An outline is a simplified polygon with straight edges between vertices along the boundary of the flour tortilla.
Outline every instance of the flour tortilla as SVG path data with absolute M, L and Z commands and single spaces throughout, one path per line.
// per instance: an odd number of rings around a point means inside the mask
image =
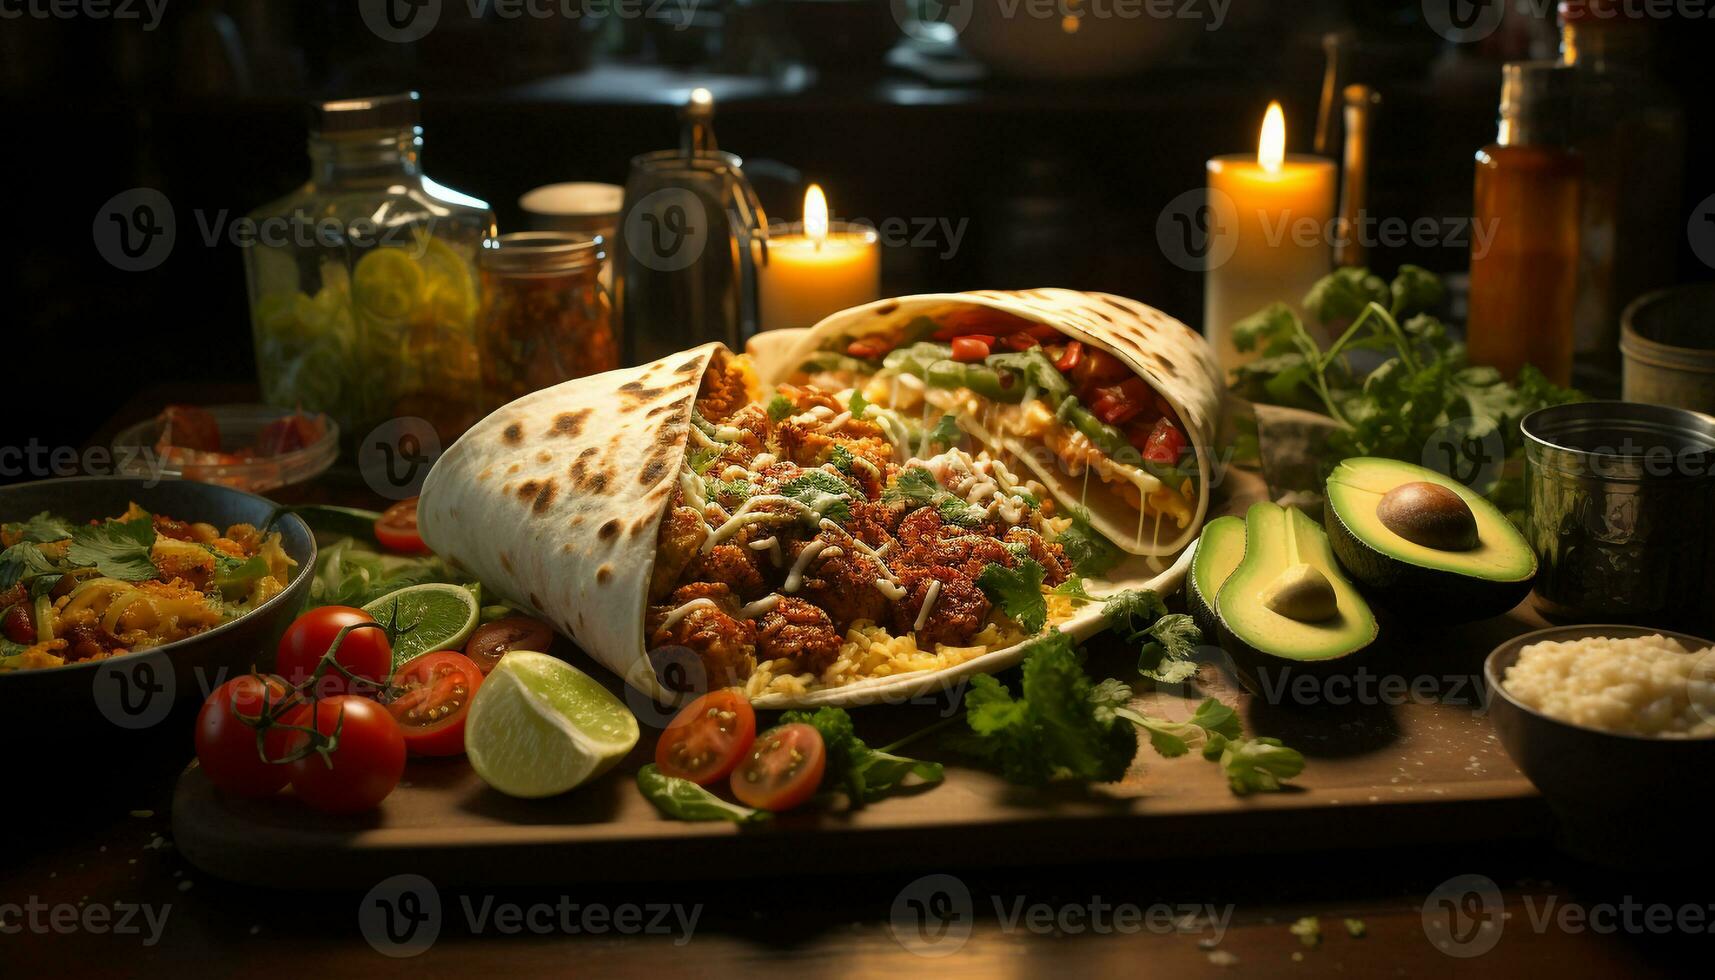
M 1069 336 L 1120 358 L 1170 404 L 1190 439 L 1198 469 L 1198 492 L 1192 519 L 1183 529 L 1174 528 L 1172 539 L 1151 540 L 1138 534 L 1138 512 L 1115 496 L 1087 501 L 1092 526 L 1128 553 L 1141 556 L 1167 556 L 1181 551 L 1196 537 L 1209 508 L 1213 482 L 1214 441 L 1219 425 L 1224 385 L 1214 351 L 1202 337 L 1175 318 L 1135 300 L 1108 294 L 1046 288 L 1029 290 L 916 295 L 881 301 L 834 314 L 801 333 L 761 369 L 764 382 L 784 380 L 806 358 L 835 338 L 883 332 L 919 316 L 932 316 L 963 306 L 985 306 L 1050 326 Z M 1022 461 L 1063 504 L 1079 504 L 1083 480 L 1068 475 L 1029 452 L 1024 439 L 994 439 L 972 418 L 959 421 L 979 442 L 1004 450 Z
M 712 343 L 649 364 L 563 383 L 511 402 L 474 426 L 439 458 L 424 485 L 419 506 L 420 530 L 427 544 L 442 556 L 458 561 L 494 592 L 533 611 L 633 687 L 669 705 L 689 697 L 662 684 L 646 651 L 644 619 L 660 524 L 672 497 L 689 439 L 690 415 L 704 372 L 728 351 Z M 876 678 L 801 696 L 766 694 L 753 702 L 763 708 L 900 702 L 948 688 L 974 673 L 998 671 L 1020 662 L 1024 644 L 980 656 L 953 668 Z M 1152 588 L 1165 595 L 1178 588 L 1186 561 L 1144 579 L 1115 583 L 1116 587 Z M 1081 641 L 1104 628 L 1099 607 L 1087 607 L 1059 628 Z

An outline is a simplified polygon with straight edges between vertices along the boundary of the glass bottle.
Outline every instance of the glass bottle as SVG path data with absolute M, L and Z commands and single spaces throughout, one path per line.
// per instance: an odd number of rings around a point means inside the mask
M 311 179 L 298 190 L 253 212 L 255 239 L 244 249 L 259 379 L 266 403 L 329 413 L 353 444 L 387 418 L 422 417 L 432 424 L 445 443 L 480 417 L 480 378 L 475 326 L 478 305 L 474 258 L 480 243 L 494 232 L 494 217 L 484 202 L 439 185 L 422 172 L 418 93 L 323 102 L 313 108 L 309 144 Z
M 1575 350 L 1580 367 L 1610 381 L 1618 366 L 1619 317 L 1625 306 L 1642 294 L 1672 283 L 1681 221 L 1678 212 L 1685 142 L 1683 113 L 1670 87 L 1655 75 L 1649 63 L 1652 33 L 1649 21 L 1633 5 L 1607 0 L 1563 0 L 1559 8 L 1562 60 L 1575 69 L 1577 86 L 1573 142 L 1584 164 L 1579 295 L 1575 325 Z
M 601 237 L 555 232 L 526 232 L 501 235 L 484 243 L 478 262 L 482 290 L 478 329 L 486 410 L 491 410 L 524 395 L 566 380 L 611 370 L 619 366 L 619 349 L 613 325 L 608 294 L 600 279 L 605 259 L 605 242 Z
M 1476 157 L 1467 347 L 1472 364 L 1494 366 L 1510 379 L 1530 363 L 1558 384 L 1570 384 L 1573 355 L 1573 323 L 1578 281 L 1581 161 L 1568 144 L 1573 69 L 1544 60 L 1504 64 L 1499 131 L 1496 142 L 1479 150 Z

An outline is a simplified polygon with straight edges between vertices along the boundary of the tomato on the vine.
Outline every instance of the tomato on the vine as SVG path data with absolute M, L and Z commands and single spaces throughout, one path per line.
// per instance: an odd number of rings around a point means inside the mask
M 406 757 L 406 742 L 396 722 L 384 707 L 362 696 L 342 695 L 314 702 L 300 707 L 286 716 L 287 725 L 312 729 L 333 742 L 327 753 L 311 750 L 309 734 L 299 731 L 289 732 L 287 752 L 304 754 L 286 765 L 293 790 L 310 808 L 329 813 L 356 813 L 374 808 L 394 790 L 403 774 Z
M 282 636 L 277 650 L 276 671 L 293 685 L 301 685 L 310 678 L 342 628 L 350 625 L 375 623 L 374 618 L 364 610 L 346 606 L 324 606 L 309 611 L 295 619 Z M 385 684 L 391 672 L 392 660 L 391 644 L 382 628 L 353 629 L 341 642 L 334 661 L 378 690 Z M 314 694 L 324 697 L 364 690 L 365 685 L 356 685 L 337 671 L 329 669 L 322 677 Z
M 701 785 L 709 785 L 729 776 L 754 743 L 756 731 L 755 713 L 748 700 L 732 690 L 716 690 L 694 700 L 675 717 L 664 731 L 656 747 L 655 760 L 659 769 L 667 775 L 686 779 Z
M 386 707 L 399 727 L 409 752 L 426 756 L 445 756 L 462 754 L 464 750 L 464 730 L 471 700 L 480 686 L 484 675 L 478 665 L 465 655 L 452 651 L 438 651 L 420 655 L 402 666 L 395 674 L 391 686 L 393 693 Z
M 270 725 L 259 750 L 257 725 L 265 712 L 277 712 L 296 696 L 281 678 L 273 675 L 246 674 L 220 685 L 205 701 L 196 719 L 195 746 L 199 766 L 219 790 L 240 797 L 265 797 L 278 792 L 289 781 L 287 766 L 277 762 L 287 754 L 288 731 Z

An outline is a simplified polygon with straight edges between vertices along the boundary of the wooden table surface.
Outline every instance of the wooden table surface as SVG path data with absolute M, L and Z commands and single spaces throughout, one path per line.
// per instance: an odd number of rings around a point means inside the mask
M 1238 975 L 1471 976 L 1673 976 L 1683 963 L 1708 962 L 1715 895 L 1700 874 L 1645 875 L 1605 870 L 1570 859 L 1553 847 L 1545 812 L 1541 832 L 1492 843 L 1352 847 L 1354 822 L 1377 818 L 1372 807 L 1338 808 L 1322 826 L 1294 826 L 1291 840 L 1235 842 L 1228 857 L 1195 857 L 1183 825 L 1128 850 L 1125 860 L 1093 860 L 1076 839 L 1040 840 L 1030 862 L 998 851 L 993 859 L 944 861 L 929 853 L 903 863 L 878 855 L 875 871 L 814 874 L 816 840 L 792 840 L 767 868 L 743 879 L 682 872 L 667 847 L 628 881 L 590 880 L 575 873 L 531 887 L 490 888 L 453 881 L 378 880 L 371 886 L 271 890 L 232 884 L 196 871 L 176 850 L 169 825 L 173 786 L 189 754 L 188 731 L 181 743 L 126 759 L 70 759 L 55 784 L 9 787 L 5 841 L 0 847 L 0 962 L 5 976 L 53 975 L 370 977 L 390 968 L 389 958 L 407 950 L 385 926 L 416 922 L 407 944 L 434 937 L 407 965 L 437 975 L 659 975 L 671 969 L 713 975 L 780 973 L 866 976 L 935 971 L 949 976 L 1078 975 L 1093 971 L 1182 977 Z M 1316 917 L 1321 939 L 1313 944 L 1291 929 L 1302 917 Z M 46 754 L 53 748 L 14 732 L 13 751 Z M 144 393 L 135 404 L 150 407 L 182 393 Z M 1446 840 L 1490 836 L 1451 828 Z

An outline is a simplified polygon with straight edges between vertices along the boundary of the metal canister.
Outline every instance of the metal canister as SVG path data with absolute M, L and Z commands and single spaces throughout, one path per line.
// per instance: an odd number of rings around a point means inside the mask
M 1626 402 L 1598 401 L 1555 406 L 1531 413 L 1521 421 L 1526 453 L 1528 535 L 1540 561 L 1534 601 L 1546 617 L 1572 621 L 1628 622 L 1698 632 L 1715 621 L 1715 417 L 1670 407 Z
M 1622 314 L 1620 347 L 1623 357 L 1622 396 L 1628 401 L 1669 405 L 1707 413 L 1715 412 L 1715 283 L 1683 285 L 1648 293 L 1633 301 Z

